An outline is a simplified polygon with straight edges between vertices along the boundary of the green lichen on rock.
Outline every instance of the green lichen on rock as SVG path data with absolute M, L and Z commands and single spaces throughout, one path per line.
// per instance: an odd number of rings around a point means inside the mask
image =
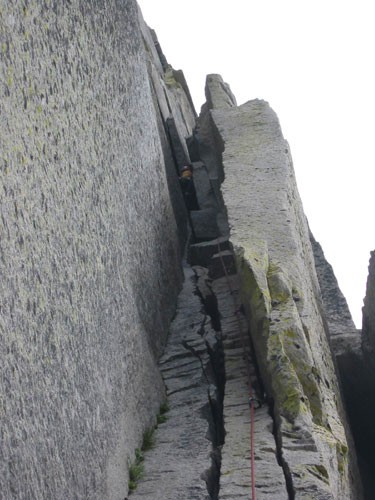
M 269 333 L 269 317 L 271 309 L 271 298 L 268 287 L 266 276 L 269 264 L 268 259 L 268 252 L 267 245 L 262 241 L 257 241 L 255 247 L 243 244 L 241 247 L 235 247 L 236 265 L 240 275 L 241 285 L 241 301 L 246 312 L 247 317 L 251 318 L 250 323 L 251 332 L 257 332 L 253 336 L 253 340 L 263 376 L 267 377 L 269 373 L 267 366 L 267 340 Z M 268 380 L 269 385 L 272 382 Z
M 312 454 L 324 449 L 326 456 L 337 456 L 336 465 L 324 459 L 321 464 L 313 465 L 307 461 L 300 466 L 301 474 L 306 475 L 313 482 L 317 480 L 329 485 L 336 469 L 342 475 L 348 473 L 347 446 L 342 444 L 345 440 L 345 434 L 340 423 L 336 426 L 329 416 L 325 403 L 327 388 L 321 384 L 322 375 L 312 356 L 310 342 L 311 331 L 308 336 L 296 304 L 296 295 L 299 300 L 303 293 L 298 292 L 287 272 L 278 262 L 273 262 L 269 257 L 266 243 L 257 241 L 254 245 L 236 246 L 237 264 L 241 279 L 241 291 L 243 304 L 251 324 L 251 331 L 259 365 L 267 391 L 275 403 L 275 412 L 280 423 L 280 436 L 282 441 L 287 436 L 294 436 L 299 440 L 302 427 L 306 444 Z
M 260 240 L 254 245 L 244 245 L 236 248 L 236 256 L 237 268 L 240 269 L 242 284 L 242 293 L 244 301 L 249 302 L 256 311 L 256 317 L 262 318 L 270 313 L 271 305 L 271 297 L 266 277 L 269 266 L 268 251 L 266 243 Z
M 292 295 L 292 285 L 290 280 L 287 276 L 285 272 L 280 265 L 270 263 L 267 273 L 268 284 L 273 304 L 287 301 Z
M 273 393 L 278 396 L 276 400 L 279 408 L 280 414 L 284 416 L 288 421 L 293 422 L 301 412 L 307 411 L 304 401 L 304 393 L 295 370 L 288 357 L 285 352 L 283 344 L 282 336 L 278 334 L 274 334 L 269 337 L 267 344 L 267 364 L 271 373 L 272 387 Z
M 341 474 L 345 474 L 346 471 L 348 466 L 348 448 L 347 444 L 342 442 L 338 441 L 336 445 L 336 449 L 338 465 L 338 469 L 340 473 Z
M 13 66 L 9 66 L 7 69 L 6 74 L 6 82 L 8 86 L 9 87 L 11 87 L 13 85 L 14 77 L 14 70 Z
M 312 250 L 309 241 L 309 229 L 296 186 L 292 162 L 276 116 L 265 101 L 254 100 L 239 106 L 227 104 L 221 94 L 212 107 L 211 116 L 224 147 L 222 156 L 225 175 L 222 190 L 231 230 L 231 240 L 238 254 L 238 271 L 240 275 L 242 300 L 248 320 L 259 367 L 267 394 L 274 402 L 277 444 L 285 473 L 290 475 L 296 498 L 357 498 L 348 478 L 349 469 L 336 450 L 336 443 L 345 442 L 345 417 L 342 409 L 335 369 L 327 339 L 327 328 L 321 305 L 321 299 Z M 220 79 L 216 78 L 216 87 L 220 86 Z M 310 468 L 316 465 L 326 469 Z
M 173 68 L 170 65 L 166 70 L 164 74 L 164 80 L 166 84 L 170 87 L 181 88 L 181 84 L 176 80 Z
M 319 381 L 321 378 L 319 374 L 319 370 L 313 365 L 313 361 L 309 355 L 307 346 L 307 342 L 304 335 L 303 328 L 297 323 L 291 329 L 290 327 L 284 330 L 282 324 L 278 323 L 273 329 L 280 333 L 272 333 L 279 336 L 281 345 L 286 357 L 287 361 L 293 369 L 300 384 L 302 393 L 301 397 L 310 410 L 313 421 L 318 425 L 323 425 L 323 407 L 321 391 L 319 387 Z
M 241 274 L 242 300 L 251 320 L 251 329 L 253 333 L 253 339 L 262 373 L 269 391 L 274 399 L 281 416 L 292 424 L 299 416 L 309 415 L 315 425 L 323 425 L 325 421 L 321 392 L 319 388 L 319 371 L 314 365 L 309 346 L 294 300 L 295 288 L 287 273 L 280 264 L 270 261 L 266 243 L 261 241 L 256 242 L 236 248 L 237 266 Z
M 327 484 L 329 484 L 329 475 L 327 469 L 322 465 L 310 465 L 312 466 L 307 466 L 307 470 L 313 475 L 315 476 L 322 481 Z

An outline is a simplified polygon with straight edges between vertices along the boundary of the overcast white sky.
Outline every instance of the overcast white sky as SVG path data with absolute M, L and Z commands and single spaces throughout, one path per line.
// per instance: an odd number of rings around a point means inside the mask
M 322 244 L 327 260 L 332 264 L 341 289 L 346 297 L 357 327 L 361 327 L 361 310 L 365 293 L 369 252 L 375 249 L 374 214 L 372 197 L 375 190 L 375 150 L 374 146 L 375 86 L 374 52 L 375 44 L 375 4 L 372 0 L 246 0 L 138 0 L 146 21 L 156 31 L 165 55 L 174 68 L 183 70 L 198 112 L 204 101 L 205 74 L 219 73 L 230 86 L 240 104 L 256 97 L 268 101 L 279 117 L 285 138 L 290 142 L 299 189 L 310 225 L 316 239 Z

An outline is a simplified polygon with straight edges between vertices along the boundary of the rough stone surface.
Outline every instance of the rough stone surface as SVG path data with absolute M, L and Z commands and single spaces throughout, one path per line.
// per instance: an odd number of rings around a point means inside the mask
M 375 497 L 375 459 L 374 455 L 375 439 L 375 430 L 374 426 L 375 414 L 375 252 L 372 251 L 369 266 L 369 272 L 363 310 L 362 349 L 362 355 L 352 360 L 352 364 L 348 368 L 346 382 L 351 403 L 349 410 L 353 424 L 353 432 L 357 447 L 366 495 L 366 500 L 370 500 Z
M 207 348 L 208 337 L 215 338 L 206 316 L 202 311 L 202 303 L 196 294 L 195 275 L 190 267 L 185 267 L 185 280 L 183 289 L 179 297 L 176 315 L 171 325 L 170 333 L 164 354 L 160 360 L 160 367 L 166 387 L 169 407 L 168 420 L 160 425 L 155 432 L 155 447 L 145 454 L 145 472 L 144 479 L 140 481 L 136 490 L 130 497 L 134 500 L 145 498 L 151 500 L 160 500 L 193 499 L 200 500 L 212 498 L 207 490 L 212 462 L 212 444 L 209 438 L 209 405 L 210 393 L 215 391 L 211 374 L 210 360 Z
M 155 60 L 153 68 L 144 48 L 136 4 L 133 0 L 98 2 L 81 1 L 55 2 L 43 0 L 36 2 L 1 2 L 0 15 L 1 63 L 0 182 L 1 220 L 1 326 L 0 330 L 1 382 L 0 408 L 1 424 L 0 471 L 0 496 L 6 500 L 79 499 L 122 500 L 126 496 L 128 459 L 140 441 L 144 427 L 152 425 L 165 391 L 155 361 L 164 340 L 182 278 L 179 260 L 181 249 L 167 185 L 164 162 L 157 125 L 148 70 L 160 79 L 161 65 Z M 167 85 L 176 114 L 176 125 L 190 136 L 188 101 L 180 85 Z M 182 102 L 187 112 L 181 112 L 177 103 Z M 148 54 L 155 50 L 150 44 Z
M 247 363 L 249 364 L 252 383 L 254 390 L 258 387 L 258 395 L 254 392 L 255 396 L 262 399 L 261 391 L 257 382 L 256 370 L 250 356 L 248 329 L 247 321 L 242 313 L 235 313 L 240 304 L 239 299 L 239 281 L 237 275 L 231 275 L 228 282 L 225 277 L 213 281 L 213 290 L 217 298 L 221 319 L 221 328 L 225 359 L 225 373 L 226 377 L 223 415 L 224 413 L 225 442 L 221 449 L 220 499 L 249 499 L 251 492 L 250 435 L 249 378 Z M 281 467 L 277 464 L 275 439 L 273 435 L 273 422 L 267 404 L 263 403 L 262 407 L 255 411 L 254 431 L 255 475 L 256 499 L 261 500 L 287 500 L 288 498 L 284 474 Z
M 205 165 L 201 162 L 193 162 L 193 179 L 195 187 L 198 202 L 200 209 L 213 208 L 219 210 L 218 202 L 217 202 L 213 188 L 211 184 L 207 169 Z
M 206 101 L 209 109 L 221 109 L 230 108 L 237 105 L 235 96 L 233 94 L 228 84 L 223 81 L 221 75 L 215 74 L 211 74 L 207 76 L 205 89 Z
M 345 355 L 349 352 L 359 354 L 361 347 L 361 337 L 360 333 L 356 328 L 351 316 L 346 300 L 339 287 L 331 265 L 326 260 L 321 246 L 310 233 L 310 238 L 314 256 L 315 266 L 320 287 L 325 315 L 327 319 L 329 331 L 329 336 L 334 354 L 338 357 Z
M 217 253 L 219 249 L 222 250 L 229 250 L 229 240 L 224 237 L 190 245 L 188 253 L 189 257 L 189 263 L 192 265 L 201 265 L 207 268 L 209 264 L 213 255 Z
M 282 136 L 277 118 L 266 102 L 255 100 L 240 106 L 212 110 L 211 115 L 224 144 L 223 160 L 225 171 L 223 189 L 231 230 L 231 240 L 236 249 L 242 284 L 244 306 L 251 321 L 251 329 L 257 354 L 267 391 L 274 400 L 278 443 L 284 469 L 296 498 L 345 499 L 361 498 L 352 485 L 352 473 L 348 466 L 348 444 L 345 432 L 344 417 L 336 375 L 327 338 L 327 333 L 321 311 L 318 284 L 307 224 L 297 189 L 288 145 Z
M 357 455 L 361 454 L 363 449 L 363 441 L 367 442 L 372 433 L 370 429 L 365 434 L 363 429 L 374 420 L 364 416 L 369 414 L 368 401 L 374 391 L 369 391 L 369 395 L 365 395 L 368 384 L 366 380 L 367 376 L 363 355 L 361 349 L 361 332 L 357 330 L 352 319 L 346 300 L 339 287 L 331 265 L 326 260 L 322 248 L 309 233 L 313 251 L 316 270 L 321 292 L 323 307 L 329 333 L 329 339 L 339 372 L 342 391 L 351 430 L 347 429 L 347 436 L 353 449 L 352 433 L 357 446 Z M 358 467 L 352 454 L 350 459 L 355 462 L 350 466 L 354 472 Z M 363 470 L 362 475 L 365 483 L 367 473 Z M 363 459 L 359 455 L 361 470 L 363 467 Z M 363 434 L 368 437 L 363 440 Z
M 211 279 L 215 279 L 219 278 L 228 274 L 228 275 L 236 273 L 235 262 L 232 250 L 222 250 L 218 253 L 213 255 L 211 261 L 209 265 L 209 275 Z
M 236 105 L 236 101 L 227 84 L 222 79 L 220 75 L 211 74 L 207 76 L 205 90 L 207 102 L 202 107 L 201 112 L 198 118 L 194 138 L 198 144 L 198 148 L 201 160 L 207 167 L 211 181 L 218 181 L 219 185 L 224 181 L 224 175 L 221 154 L 223 150 L 223 143 L 221 137 L 215 133 L 211 112 L 212 109 L 226 109 Z
M 186 139 L 191 136 L 195 125 L 195 119 L 196 115 L 186 83 L 184 76 L 181 70 L 175 71 L 164 59 L 160 60 L 161 49 L 154 32 L 148 28 L 139 12 L 141 32 L 146 49 L 147 64 L 149 75 L 149 82 L 152 91 L 155 97 L 155 103 L 156 113 L 161 115 L 164 126 L 171 146 L 171 150 L 175 163 L 176 169 L 181 168 L 185 163 L 189 161 L 189 157 Z
M 198 203 L 200 210 L 209 210 L 216 213 L 216 221 L 214 224 L 218 229 L 218 233 L 222 236 L 228 237 L 229 233 L 228 223 L 224 205 L 219 187 L 217 178 L 210 178 L 208 170 L 205 164 L 201 162 L 193 162 L 194 175 L 193 177 Z
M 206 208 L 208 209 L 204 209 L 190 212 L 190 215 L 196 239 L 197 242 L 204 241 L 208 241 L 217 238 L 221 236 L 217 223 L 217 213 L 215 209 L 211 208 Z
M 178 84 L 180 84 L 181 87 L 183 91 L 181 95 L 184 100 L 187 100 L 189 105 L 186 108 L 187 111 L 189 115 L 193 114 L 195 119 L 197 116 L 192 98 L 190 92 L 188 85 L 186 81 L 185 76 L 182 70 L 173 70 L 173 74 L 174 78 Z M 190 125 L 195 125 L 195 122 Z
M 179 171 L 185 166 L 189 164 L 190 160 L 185 145 L 182 141 L 180 135 L 176 126 L 176 121 L 172 118 L 167 118 L 166 122 L 167 126 L 168 135 L 172 148 L 173 156 L 178 167 Z
M 180 260 L 183 256 L 186 242 L 188 238 L 188 215 L 180 184 L 171 144 L 164 125 L 163 118 L 159 110 L 158 104 L 155 94 L 154 97 L 154 101 L 159 132 L 163 153 L 170 200 L 172 205 L 179 236 Z
M 139 11 L 140 27 L 144 43 L 146 47 L 147 64 L 149 79 L 163 152 L 170 198 L 178 228 L 181 252 L 183 253 L 187 236 L 188 218 L 178 179 L 181 167 L 190 161 L 185 138 L 191 136 L 195 122 L 195 110 L 191 104 L 191 100 L 182 71 L 175 71 L 167 62 L 163 54 L 155 32 L 147 27 Z M 158 173 L 153 171 L 153 175 Z
M 375 292 L 375 251 L 372 251 L 369 266 L 369 272 L 363 310 L 363 324 L 362 328 L 363 342 L 363 350 L 375 369 Z
M 234 317 L 233 299 L 220 278 L 212 285 L 206 268 L 194 268 L 196 288 L 190 268 L 161 366 L 165 386 L 155 361 L 163 348 L 182 279 L 180 262 L 191 221 L 201 242 L 189 251 L 192 261 L 209 266 L 212 277 L 221 275 L 222 260 L 215 254 L 219 240 L 228 269 L 233 263 L 228 243 L 219 237 L 228 234 L 226 211 L 220 187 L 225 175 L 224 194 L 232 227 L 243 300 L 272 412 L 266 406 L 256 412 L 257 499 L 360 499 L 353 456 L 327 337 L 330 332 L 350 403 L 357 441 L 369 484 L 373 483 L 374 403 L 374 253 L 372 257 L 364 313 L 363 358 L 335 279 L 318 245 L 313 256 L 307 225 L 296 188 L 288 147 L 275 116 L 266 103 L 257 100 L 238 107 L 229 87 L 217 74 L 207 77 L 206 102 L 194 130 L 196 115 L 183 73 L 170 67 L 154 34 L 145 24 L 134 0 L 98 2 L 17 0 L 0 3 L 0 115 L 1 288 L 0 301 L 0 406 L 1 428 L 0 465 L 0 498 L 6 500 L 122 500 L 127 496 L 129 464 L 146 428 L 154 426 L 155 416 L 167 390 L 171 407 L 167 421 L 158 427 L 155 449 L 147 455 L 145 477 L 134 496 L 157 500 L 218 498 L 220 451 L 224 437 L 222 409 L 223 388 L 222 335 L 225 340 L 227 382 L 224 409 L 227 436 L 222 451 L 221 498 L 249 498 L 248 410 L 245 375 L 246 365 Z M 179 184 L 178 171 L 189 159 L 189 149 L 196 162 L 194 180 L 203 210 L 187 214 Z M 257 387 L 254 366 L 250 365 L 251 375 Z

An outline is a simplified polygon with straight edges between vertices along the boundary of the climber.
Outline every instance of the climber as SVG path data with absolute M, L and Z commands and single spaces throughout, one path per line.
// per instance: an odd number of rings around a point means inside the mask
M 181 170 L 179 179 L 186 206 L 189 211 L 194 210 L 199 210 L 199 207 L 196 194 L 193 178 L 193 170 L 191 165 L 186 165 Z

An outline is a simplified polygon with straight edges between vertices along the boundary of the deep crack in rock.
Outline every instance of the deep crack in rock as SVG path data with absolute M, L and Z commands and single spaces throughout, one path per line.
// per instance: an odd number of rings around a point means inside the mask
M 216 500 L 218 496 L 220 465 L 220 445 L 223 439 L 222 416 L 223 375 L 222 370 L 222 355 L 220 355 L 220 338 L 217 333 L 211 326 L 211 320 L 202 308 L 202 302 L 196 292 L 196 278 L 190 267 L 186 265 L 184 287 L 179 297 L 177 312 L 171 326 L 165 351 L 160 361 L 160 368 L 165 381 L 169 405 L 168 420 L 159 425 L 155 433 L 155 448 L 147 452 L 145 459 L 145 476 L 132 496 L 134 498 L 151 498 L 155 500 L 174 500 L 178 498 L 200 499 L 204 498 Z

